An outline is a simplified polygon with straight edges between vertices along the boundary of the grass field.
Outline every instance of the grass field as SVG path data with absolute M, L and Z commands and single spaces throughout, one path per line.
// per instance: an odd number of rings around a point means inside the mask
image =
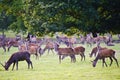
M 61 64 L 59 64 L 58 55 L 51 52 L 49 53 L 51 54 L 47 54 L 47 50 L 44 55 L 39 58 L 39 60 L 37 60 L 36 61 L 35 56 L 31 56 L 31 59 L 33 63 L 33 69 L 27 69 L 27 63 L 24 61 L 19 62 L 19 68 L 17 72 L 16 67 L 16 65 L 14 71 L 10 70 L 12 69 L 12 64 L 11 67 L 10 66 L 9 71 L 5 71 L 3 67 L 0 64 L 0 80 L 120 80 L 120 66 L 119 68 L 117 67 L 115 62 L 112 63 L 114 64 L 110 67 L 102 67 L 102 61 L 98 61 L 98 62 L 95 68 L 92 67 L 91 59 L 92 60 L 95 58 L 89 58 L 89 54 L 92 48 L 88 47 L 85 44 L 84 46 L 86 49 L 86 53 L 85 51 L 86 56 L 86 60 L 84 61 L 80 61 L 80 55 L 76 56 L 77 58 L 77 62 L 75 63 L 71 63 L 69 57 L 67 57 L 63 60 Z M 0 48 L 0 61 L 3 63 L 8 60 L 11 54 L 17 51 L 17 48 L 11 48 L 10 52 L 8 52 L 4 53 L 2 48 Z M 118 60 L 119 64 L 120 62 L 120 44 L 115 44 L 115 46 L 109 47 L 115 50 L 116 50 L 116 56 Z M 109 59 L 106 59 L 107 64 L 111 63 L 110 62 Z M 102 46 L 105 46 L 103 43 Z

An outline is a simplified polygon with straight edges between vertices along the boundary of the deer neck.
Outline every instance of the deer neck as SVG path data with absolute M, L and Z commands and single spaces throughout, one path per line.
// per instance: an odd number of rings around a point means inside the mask
M 6 63 L 5 64 L 5 69 L 8 70 L 10 66 L 12 63 L 13 62 L 8 62 Z
M 58 52 L 58 48 L 59 50 L 58 46 L 55 46 L 55 51 Z
M 98 55 L 93 62 L 93 67 L 95 67 L 99 58 Z

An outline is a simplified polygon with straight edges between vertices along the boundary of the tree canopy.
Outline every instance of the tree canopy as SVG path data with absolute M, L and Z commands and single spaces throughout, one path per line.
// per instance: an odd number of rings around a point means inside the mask
M 35 34 L 39 35 L 37 36 L 42 36 L 48 34 L 53 34 L 56 32 L 60 32 L 64 33 L 68 35 L 84 33 L 90 33 L 88 32 L 97 33 L 104 33 L 108 32 L 113 33 L 115 34 L 120 33 L 120 29 L 119 25 L 120 21 L 120 11 L 119 7 L 120 1 L 118 0 L 0 0 L 0 30 L 6 30 L 10 29 L 16 32 L 18 32 L 23 31 L 24 33 L 29 32 Z

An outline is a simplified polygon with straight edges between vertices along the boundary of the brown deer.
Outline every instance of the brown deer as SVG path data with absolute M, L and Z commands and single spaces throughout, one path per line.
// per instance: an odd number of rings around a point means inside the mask
M 59 48 L 59 44 L 57 43 L 55 43 L 55 47 L 54 47 L 56 52 L 58 53 L 59 57 L 59 63 L 61 63 L 62 57 L 63 56 L 70 56 L 71 60 L 71 62 L 76 62 L 76 60 L 73 49 L 71 48 L 66 47 L 68 48 Z
M 102 61 L 103 65 L 104 68 L 104 64 L 105 64 L 107 68 L 107 65 L 105 61 L 105 58 L 110 58 L 111 61 L 110 66 L 111 66 L 113 61 L 112 58 L 116 61 L 117 66 L 119 67 L 119 65 L 117 59 L 115 57 L 115 51 L 111 49 L 106 49 L 100 50 L 98 46 L 98 53 L 95 59 L 94 60 L 92 65 L 94 66 L 92 67 L 95 67 L 98 60 L 102 59 L 103 63 Z

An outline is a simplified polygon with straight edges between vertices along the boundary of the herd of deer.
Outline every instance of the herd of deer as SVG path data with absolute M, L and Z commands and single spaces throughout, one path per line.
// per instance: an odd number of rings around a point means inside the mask
M 7 61 L 4 66 L 0 61 L 0 64 L 6 69 L 4 70 L 8 70 L 11 64 L 13 63 L 13 67 L 12 70 L 13 70 L 16 63 L 16 68 L 18 71 L 18 61 L 21 61 L 26 60 L 28 64 L 28 69 L 30 68 L 30 64 L 32 69 L 33 67 L 32 63 L 30 59 L 30 55 L 36 55 L 36 59 L 38 59 L 40 54 L 41 57 L 45 52 L 47 49 L 49 54 L 50 49 L 54 54 L 54 51 L 52 50 L 55 50 L 59 57 L 59 63 L 61 63 L 61 59 L 62 61 L 65 57 L 69 56 L 71 58 L 71 62 L 76 62 L 76 57 L 74 56 L 79 55 L 81 56 L 81 62 L 84 58 L 85 61 L 85 48 L 82 46 L 73 47 L 75 46 L 73 45 L 77 43 L 76 40 L 78 39 L 74 38 L 69 38 L 65 36 L 66 37 L 62 36 L 63 37 L 59 36 L 56 36 L 56 40 L 54 41 L 50 39 L 50 38 L 46 40 L 46 38 L 40 39 L 36 39 L 36 41 L 32 42 L 31 40 L 33 39 L 28 40 L 30 41 L 27 41 L 22 39 L 18 37 L 14 39 L 9 39 L 2 37 L 2 40 L 1 37 L 0 35 L 0 47 L 2 47 L 6 52 L 6 46 L 8 47 L 8 51 L 10 50 L 11 46 L 18 47 L 18 51 L 12 54 L 8 61 Z M 106 47 L 102 47 L 101 48 L 100 43 L 106 39 L 107 38 L 103 37 L 100 36 L 96 38 L 92 39 L 90 35 L 86 35 L 89 37 L 84 38 L 82 35 L 80 38 L 80 43 L 83 43 L 83 41 L 87 41 L 85 42 L 91 45 L 91 41 L 92 43 L 94 39 L 94 41 L 97 46 L 91 50 L 90 57 L 95 56 L 95 58 L 92 62 L 93 67 L 95 67 L 97 62 L 97 61 L 101 59 L 103 64 L 104 67 L 104 63 L 105 64 L 107 68 L 107 65 L 105 59 L 105 58 L 109 58 L 111 62 L 110 61 L 110 66 L 112 65 L 113 59 L 115 60 L 118 67 L 119 67 L 118 61 L 117 60 L 115 56 L 115 51 L 113 49 L 109 49 Z M 64 44 L 68 47 L 60 47 L 61 44 Z M 44 49 L 41 48 L 42 45 L 45 45 Z M 108 40 L 107 43 L 109 43 Z M 4 44 L 3 42 L 4 39 Z M 110 39 L 109 40 L 110 42 Z

